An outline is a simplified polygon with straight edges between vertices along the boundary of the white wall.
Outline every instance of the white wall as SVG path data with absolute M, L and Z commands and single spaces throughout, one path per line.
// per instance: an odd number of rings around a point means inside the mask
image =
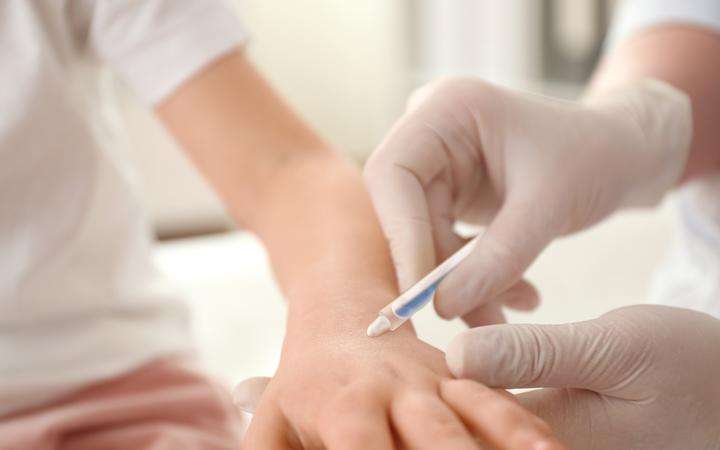
M 479 75 L 492 80 L 511 84 L 517 81 L 536 80 L 540 75 L 540 30 L 539 15 L 541 2 L 537 1 L 515 0 L 458 0 L 448 1 L 420 0 L 420 6 L 418 42 L 420 54 L 417 77 L 422 81 L 445 75 L 468 74 Z
M 301 2 L 277 0 L 244 0 L 243 14 L 255 38 L 250 47 L 250 53 L 259 67 L 322 133 L 351 154 L 361 158 L 375 146 L 395 116 L 401 112 L 408 86 L 408 18 L 404 1 L 368 0 L 353 2 L 338 0 L 306 0 Z

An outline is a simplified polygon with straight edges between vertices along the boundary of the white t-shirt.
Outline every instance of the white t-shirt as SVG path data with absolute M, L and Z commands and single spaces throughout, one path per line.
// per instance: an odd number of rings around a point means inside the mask
M 173 293 L 164 286 L 151 262 L 151 232 L 133 186 L 133 174 L 125 164 L 123 133 L 116 133 L 117 119 L 104 84 L 113 75 L 124 79 L 149 105 L 158 102 L 206 64 L 239 45 L 245 36 L 235 15 L 219 0 L 4 0 L 0 2 L 0 198 L 0 415 L 52 399 L 87 383 L 109 377 L 159 356 L 189 349 L 186 311 Z
M 650 302 L 699 310 L 720 318 L 720 174 L 693 182 L 679 190 L 674 198 L 678 211 L 679 234 L 676 238 L 671 250 L 655 276 L 650 293 Z M 616 45 L 619 41 L 654 26 L 671 23 L 685 24 L 704 28 L 711 32 L 720 32 L 720 0 L 628 0 L 621 7 L 609 39 L 610 46 Z M 709 73 L 704 76 L 719 78 L 720 73 Z

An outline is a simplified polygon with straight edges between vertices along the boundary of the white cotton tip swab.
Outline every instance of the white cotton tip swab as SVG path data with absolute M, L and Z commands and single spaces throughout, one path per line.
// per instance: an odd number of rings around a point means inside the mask
M 385 333 L 391 329 L 391 324 L 388 318 L 380 314 L 369 326 L 367 329 L 367 335 L 370 337 L 376 337 L 381 335 Z

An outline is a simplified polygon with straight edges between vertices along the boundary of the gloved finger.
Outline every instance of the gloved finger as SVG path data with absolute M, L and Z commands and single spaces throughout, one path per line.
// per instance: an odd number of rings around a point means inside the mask
M 397 275 L 400 290 L 405 291 L 436 266 L 432 223 L 427 200 L 426 189 L 432 181 L 448 164 L 440 142 L 435 134 L 428 130 L 413 124 L 412 118 L 404 118 L 390 133 L 366 164 L 364 171 L 365 180 L 384 233 L 388 240 Z
M 538 207 L 532 202 L 522 202 L 512 201 L 503 206 L 478 242 L 470 255 L 438 285 L 439 299 L 435 308 L 442 317 L 449 319 L 466 314 L 476 307 L 493 300 L 520 280 L 523 273 L 549 242 L 553 236 L 548 227 L 537 219 L 538 215 L 534 209 Z
M 512 286 L 512 287 L 495 298 L 495 301 L 513 309 L 525 311 L 529 311 L 535 309 L 539 303 L 539 294 L 535 286 L 524 278 Z
M 507 291 L 499 296 L 497 301 L 509 308 L 520 311 L 531 311 L 537 308 L 540 303 L 540 296 L 535 286 L 525 280 L 521 280 L 517 284 Z
M 508 388 L 533 387 L 573 387 L 620 395 L 623 384 L 644 367 L 638 361 L 645 361 L 647 346 L 643 338 L 629 339 L 626 332 L 620 330 L 610 319 L 601 318 L 589 321 L 560 325 L 494 325 L 467 330 L 454 338 L 447 350 L 446 359 L 450 369 L 456 377 L 474 379 L 490 386 Z
M 423 85 L 416 89 L 410 94 L 406 103 L 406 112 L 411 112 L 415 110 L 429 99 L 436 89 L 437 85 L 442 81 L 436 80 L 429 83 Z
M 435 251 L 436 260 L 435 265 L 439 264 L 458 250 L 465 244 L 466 240 L 457 235 L 454 230 L 455 220 L 453 209 L 453 198 L 449 180 L 446 179 L 450 176 L 443 173 L 432 181 L 427 189 L 427 199 Z
M 627 448 L 627 438 L 625 434 L 618 432 L 618 424 L 612 422 L 612 412 L 616 403 L 626 403 L 626 401 L 602 396 L 590 390 L 575 389 L 547 388 L 521 393 L 517 397 L 521 405 L 535 415 L 545 421 L 553 431 L 558 440 L 563 443 L 569 448 L 577 449 L 586 447 L 590 436 L 592 436 L 594 447 L 599 448 Z M 629 428 L 634 426 L 628 423 Z
M 437 179 L 428 190 L 428 199 L 435 245 L 435 250 L 438 260 L 438 264 L 448 258 L 470 240 L 464 239 L 457 235 L 454 230 L 455 221 L 452 212 L 451 194 L 447 184 Z M 478 326 L 506 322 L 500 303 L 494 302 L 477 307 L 462 318 L 471 326 Z M 435 305 L 442 304 L 441 294 L 436 292 L 433 300 Z
M 539 303 L 539 296 L 535 287 L 529 282 L 523 279 L 517 283 L 511 288 L 498 296 L 490 303 L 479 306 L 463 316 L 462 319 L 470 328 L 506 322 L 501 306 L 506 306 L 514 309 L 526 311 L 534 309 Z
M 508 322 L 502 310 L 501 304 L 497 302 L 493 302 L 484 304 L 477 307 L 461 318 L 470 327 L 476 327 L 495 324 L 504 323 Z
M 250 414 L 254 413 L 260 401 L 260 399 L 271 379 L 268 377 L 252 377 L 244 380 L 236 385 L 233 391 L 233 404 L 240 410 Z
M 517 401 L 508 398 L 481 384 L 468 380 L 448 380 L 441 384 L 440 392 L 443 400 L 461 417 L 472 433 L 500 450 L 515 450 L 534 449 L 559 450 L 563 448 L 553 436 L 551 430 L 546 423 L 526 410 Z

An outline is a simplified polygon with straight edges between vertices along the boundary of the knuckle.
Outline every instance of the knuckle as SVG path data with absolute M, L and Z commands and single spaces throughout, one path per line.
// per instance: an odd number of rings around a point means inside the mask
M 499 421 L 510 423 L 522 423 L 527 421 L 526 419 L 532 416 L 520 406 L 497 396 L 492 396 L 484 395 L 480 398 L 483 400 L 483 406 L 486 410 L 491 412 L 494 417 L 498 418 Z M 534 427 L 534 421 L 532 421 L 533 429 Z
M 467 436 L 467 432 L 465 429 L 455 417 L 451 415 L 438 415 L 428 424 L 430 433 L 440 442 L 447 441 L 452 441 L 462 439 Z
M 355 444 L 356 445 L 371 441 L 374 436 L 372 429 L 364 425 L 362 419 L 350 414 L 347 408 L 339 411 L 332 408 L 325 408 L 318 419 L 317 425 L 322 434 L 326 436 L 334 436 Z
M 482 241 L 482 246 L 483 250 L 487 256 L 487 261 L 493 265 L 502 266 L 505 271 L 509 271 L 513 273 L 517 272 L 521 267 L 521 262 L 517 256 L 518 253 L 511 243 L 507 242 L 487 236 Z
M 404 415 L 409 416 L 426 415 L 428 412 L 433 410 L 435 405 L 429 394 L 419 392 L 411 391 L 401 395 L 396 399 L 395 404 L 397 408 L 397 412 Z
M 328 430 L 332 429 L 337 419 L 337 414 L 334 410 L 332 405 L 328 404 L 323 407 L 320 411 L 317 417 L 317 425 L 319 429 L 324 429 Z
M 401 413 L 408 417 L 413 417 L 422 416 L 427 427 L 428 432 L 437 438 L 446 440 L 463 435 L 464 430 L 456 419 L 452 414 L 445 414 L 438 412 L 436 403 L 429 394 L 419 393 L 408 393 L 401 397 L 399 408 Z
M 443 398 L 447 396 L 454 397 L 460 397 L 467 398 L 468 394 L 472 396 L 474 402 L 479 404 L 484 399 L 488 393 L 492 392 L 489 388 L 483 389 L 478 389 L 478 387 L 484 387 L 484 385 L 468 379 L 452 379 L 443 381 L 441 390 Z
M 476 382 L 471 380 L 465 379 L 452 379 L 445 382 L 447 386 L 452 389 L 456 389 L 464 392 L 468 390 L 473 389 L 480 385 Z
M 368 382 L 358 382 L 350 385 L 343 389 L 327 403 L 327 405 L 323 410 L 323 417 L 329 416 L 325 418 L 329 420 L 337 416 L 351 414 L 357 411 L 361 408 L 369 406 L 373 403 L 381 391 L 382 387 Z
M 344 421 L 336 426 L 334 432 L 341 436 L 343 440 L 352 444 L 353 448 L 363 449 L 368 448 L 375 439 L 376 430 L 370 427 L 356 421 Z

